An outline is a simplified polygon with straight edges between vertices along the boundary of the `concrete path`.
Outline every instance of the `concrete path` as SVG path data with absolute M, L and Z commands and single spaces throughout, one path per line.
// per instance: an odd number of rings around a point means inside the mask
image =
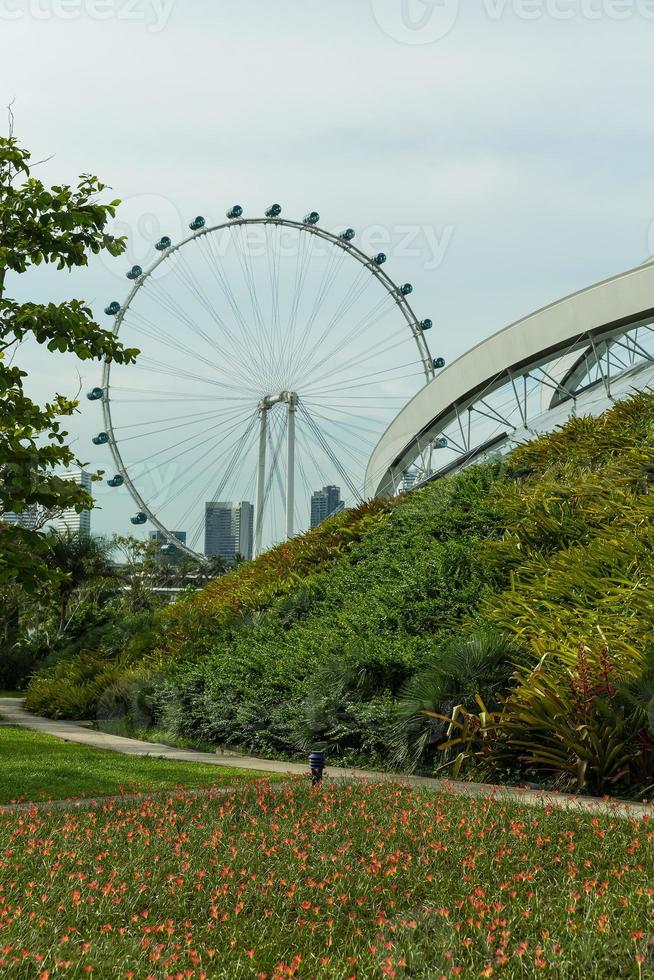
M 0 698 L 0 745 L 2 740 L 1 726 L 8 725 L 18 726 L 71 742 L 128 755 L 154 757 L 186 762 L 200 762 L 205 764 L 270 773 L 296 775 L 308 775 L 308 765 L 274 760 L 268 760 L 234 754 L 213 753 L 182 749 L 167 745 L 100 732 L 77 722 L 52 720 L 33 715 L 24 710 L 22 698 Z M 325 776 L 332 779 L 363 779 L 371 781 L 393 781 L 419 789 L 450 789 L 462 795 L 473 796 L 488 795 L 529 805 L 558 807 L 570 810 L 608 814 L 624 818 L 654 818 L 654 804 L 626 803 L 607 798 L 601 799 L 511 787 L 453 781 L 440 779 L 337 767 L 326 767 Z

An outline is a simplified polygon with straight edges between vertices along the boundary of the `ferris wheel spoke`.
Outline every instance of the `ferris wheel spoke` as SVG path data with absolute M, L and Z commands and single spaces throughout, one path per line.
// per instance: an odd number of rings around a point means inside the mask
M 200 425 L 204 425 L 209 421 L 215 420 L 221 415 L 226 414 L 227 410 L 223 410 L 223 412 L 213 412 L 206 416 L 193 418 L 189 421 L 180 423 L 175 425 L 166 426 L 128 436 L 121 439 L 121 443 L 125 443 L 158 435 L 165 434 L 184 428 Z M 130 427 L 123 427 L 123 429 Z
M 203 468 L 198 474 L 193 474 L 184 483 L 180 484 L 173 495 L 161 501 L 157 501 L 154 505 L 156 511 L 163 517 L 176 501 L 181 500 L 187 491 L 192 488 L 197 489 L 199 479 L 206 475 L 207 467 L 207 455 L 204 451 L 189 465 L 185 459 L 184 468 L 185 476 L 192 472 L 201 463 Z M 226 434 L 213 440 L 205 449 L 210 449 L 213 453 L 237 431 L 236 439 L 229 443 L 222 451 L 228 453 L 243 440 L 244 434 L 243 429 L 244 423 L 242 420 L 238 426 L 234 427 Z M 195 508 L 200 500 L 206 499 L 210 487 L 215 481 L 216 477 L 215 472 L 219 465 L 216 461 L 215 467 L 209 467 L 209 478 L 201 488 L 194 500 L 189 506 L 182 519 L 183 524 L 187 523 L 188 516 Z
M 319 443 L 332 463 L 346 483 L 355 498 L 361 499 L 360 493 L 356 488 L 346 470 L 342 465 L 340 461 L 333 451 L 320 427 L 304 406 L 300 402 L 300 410 L 308 425 L 315 435 Z
M 246 426 L 241 421 L 238 426 L 231 429 L 229 434 L 238 433 L 235 439 L 223 448 L 222 452 L 225 457 L 231 452 L 230 465 L 225 466 L 223 475 L 216 484 L 216 474 L 220 469 L 219 463 L 209 469 L 209 476 L 187 509 L 183 519 L 186 521 L 199 502 L 207 499 L 218 500 L 227 482 L 233 474 L 236 463 L 243 452 L 247 442 L 248 436 L 252 434 L 254 427 L 252 423 L 256 423 L 256 415 L 253 415 Z M 166 502 L 167 507 L 174 502 L 191 486 L 197 487 L 198 480 L 194 478 L 184 487 Z M 226 442 L 226 438 L 213 443 L 212 450 Z M 206 468 L 206 455 L 203 461 Z
M 300 235 L 298 242 L 295 271 L 294 286 L 291 297 L 289 310 L 285 318 L 285 325 L 281 333 L 279 341 L 277 362 L 275 368 L 275 382 L 278 387 L 282 377 L 281 372 L 284 366 L 290 367 L 291 356 L 294 349 L 297 319 L 301 299 L 308 270 L 308 257 L 313 246 L 313 236 L 308 236 Z
M 138 363 L 137 370 L 199 382 L 224 390 L 232 390 L 238 392 L 249 391 L 252 395 L 256 395 L 256 389 L 237 383 L 232 384 L 219 378 L 211 378 L 193 373 L 178 366 L 167 364 L 148 357 L 141 357 Z
M 206 262 L 242 331 L 241 345 L 223 320 L 224 327 L 236 349 L 240 346 L 244 346 L 248 354 L 251 364 L 261 371 L 260 354 L 257 348 L 256 342 L 243 315 L 237 300 L 230 285 L 228 277 L 224 274 L 221 259 L 209 235 L 197 240 L 200 247 L 200 251 L 205 257 Z M 204 246 L 205 242 L 207 249 L 205 253 Z
M 250 414 L 249 408 L 246 412 L 241 411 L 232 417 L 206 429 L 202 439 L 189 449 L 185 449 L 169 459 L 159 460 L 158 465 L 165 465 L 178 459 L 186 453 L 203 446 L 207 435 L 215 431 L 223 426 L 226 420 L 229 425 L 236 417 L 235 426 Z M 146 463 L 158 457 L 163 453 L 185 446 L 196 438 L 196 436 L 190 436 L 172 445 L 168 445 L 148 456 L 139 458 L 139 463 Z M 145 471 L 141 476 L 151 471 Z
M 329 483 L 329 479 L 321 465 L 319 460 L 314 453 L 313 444 L 303 429 L 299 427 L 298 430 L 298 438 L 304 447 L 307 455 L 311 461 L 316 471 L 325 485 Z
M 212 316 L 234 350 L 245 348 L 251 361 L 254 355 L 247 326 L 234 299 L 231 295 L 223 272 L 220 258 L 209 236 L 196 239 L 198 251 L 211 277 L 220 290 L 241 330 L 240 337 L 229 327 L 225 319 L 218 315 L 214 307 Z
M 383 425 L 380 420 L 354 414 L 355 413 L 344 413 L 348 418 L 333 418 L 333 416 L 323 414 L 319 409 L 325 410 L 326 406 L 315 406 L 312 402 L 305 399 L 305 403 L 313 417 L 322 419 L 337 426 L 341 426 L 349 431 L 358 431 L 369 437 L 380 432 L 380 429 Z M 359 424 L 362 421 L 367 421 L 373 424 L 368 426 Z M 329 410 L 334 411 L 338 410 L 329 405 Z M 362 450 L 363 456 L 367 455 L 366 450 Z M 351 421 L 355 419 L 358 421 Z
M 314 365 L 314 372 L 324 367 L 343 350 L 347 347 L 351 337 L 355 337 L 358 342 L 362 341 L 366 330 L 380 323 L 390 311 L 386 296 L 371 313 L 377 315 L 371 315 L 358 323 L 352 325 L 348 330 L 346 337 L 341 339 L 337 344 Z M 371 348 L 369 344 L 359 361 L 353 361 L 350 357 L 346 363 L 349 367 L 354 363 L 361 363 L 366 360 L 370 360 L 373 355 L 376 359 L 395 346 L 404 346 L 407 338 L 403 337 L 398 340 L 392 340 L 389 346 L 385 348 L 375 347 Z M 330 374 L 339 367 L 329 369 Z M 309 383 L 312 376 L 308 379 Z
M 337 423 L 325 416 L 318 416 L 314 413 L 310 413 L 312 418 L 319 426 L 318 418 L 321 418 L 324 424 L 321 427 L 322 431 L 330 445 L 337 446 L 348 455 L 354 464 L 358 467 L 364 466 L 367 460 L 368 454 L 355 446 L 347 443 L 332 431 L 328 430 L 327 425 L 334 425 L 344 427 L 342 423 Z M 347 433 L 352 434 L 352 427 L 348 426 L 346 428 Z
M 209 488 L 213 485 L 214 489 L 209 500 L 219 500 L 228 481 L 234 474 L 239 458 L 244 459 L 251 444 L 251 438 L 254 434 L 257 420 L 257 413 L 252 413 L 244 428 L 241 422 L 238 428 L 242 430 L 234 441 L 222 451 L 225 456 L 231 452 L 229 463 L 225 466 L 223 475 L 216 486 L 215 481 L 215 468 L 210 471 L 209 479 L 205 483 L 188 507 L 183 517 L 183 523 L 187 523 L 189 517 L 202 501 L 206 501 L 210 492 Z M 197 541 L 195 526 L 192 535 L 193 548 Z M 202 526 L 202 516 L 198 523 Z
M 307 347 L 310 342 L 313 328 L 317 320 L 318 315 L 326 303 L 329 294 L 334 284 L 337 280 L 346 257 L 346 252 L 343 248 L 331 254 L 316 296 L 314 305 L 308 316 L 300 339 L 291 370 L 298 375 L 304 370 L 303 363 Z
M 380 376 L 386 375 L 405 368 L 415 366 L 414 362 L 409 362 L 394 368 L 383 369 L 363 375 L 359 378 L 344 379 L 344 382 L 336 382 L 332 385 L 322 385 L 316 389 L 309 389 L 307 394 L 313 397 L 317 394 L 333 393 L 352 389 L 356 389 L 369 386 L 377 383 Z M 415 374 L 401 376 L 404 378 L 415 377 Z M 392 380 L 401 380 L 399 377 Z M 351 384 L 348 382 L 356 382 Z
M 177 400 L 185 403 L 194 401 L 211 402 L 228 402 L 232 404 L 240 402 L 251 404 L 251 399 L 246 395 L 220 395 L 214 392 L 200 395 L 191 395 L 186 391 L 167 388 L 158 392 L 150 388 L 145 388 L 111 385 L 111 393 L 119 392 L 119 405 L 132 403 L 132 399 L 124 397 L 124 395 L 140 395 L 141 397 L 134 400 L 141 404 L 158 404 L 162 402 L 169 403 Z
M 336 366 L 331 368 L 325 373 L 317 377 L 311 376 L 306 379 L 305 386 L 307 391 L 311 390 L 311 385 L 318 385 L 335 372 L 349 371 L 365 363 L 370 363 L 371 359 L 370 353 L 366 352 L 360 358 L 353 360 L 349 359 Z M 393 341 L 384 347 L 376 349 L 374 353 L 375 360 L 377 360 L 382 356 L 405 345 L 405 338 Z M 319 366 L 324 367 L 334 355 L 335 357 L 347 344 L 342 344 L 339 348 L 330 353 Z
M 257 333 L 258 347 L 265 351 L 270 349 L 269 339 L 266 334 L 264 320 L 256 286 L 256 280 L 252 267 L 249 244 L 243 226 L 239 226 L 238 231 L 240 246 L 236 250 L 238 259 L 249 296 L 252 312 L 253 321 Z
M 137 320 L 137 329 L 147 333 L 148 326 L 155 340 L 158 336 L 165 341 L 167 346 L 172 347 L 200 362 L 210 367 L 219 374 L 229 370 L 219 363 L 206 357 L 207 356 L 180 342 L 179 338 L 155 324 L 143 315 L 130 310 L 128 315 L 139 317 L 144 322 L 139 326 Z M 228 351 L 216 342 L 212 342 L 210 337 L 198 324 L 195 319 L 185 315 L 182 320 L 195 335 L 205 340 L 214 354 L 218 353 L 227 362 L 233 361 Z M 231 376 L 238 375 L 245 378 L 240 366 L 230 363 L 229 367 Z
M 220 482 L 211 495 L 210 499 L 215 501 L 231 494 L 232 490 L 238 483 L 245 463 L 256 439 L 256 427 L 257 417 L 256 412 L 253 417 L 253 425 L 237 444 L 230 464 L 226 467 L 225 472 Z M 196 547 L 204 529 L 204 522 L 202 514 L 195 524 L 192 533 L 193 546 Z
M 333 333 L 348 313 L 363 296 L 374 279 L 365 268 L 361 266 L 350 289 L 343 300 L 327 323 L 324 329 L 314 345 L 312 355 L 321 356 L 323 343 L 328 336 Z
M 233 379 L 238 372 L 227 368 L 195 351 L 187 345 L 179 342 L 175 337 L 162 330 L 153 331 L 146 326 L 133 322 L 132 317 L 130 317 L 129 325 L 146 336 L 150 336 L 153 339 L 160 339 L 164 341 L 167 347 L 178 351 L 192 358 L 194 362 L 198 362 L 203 364 L 214 371 L 219 375 L 224 373 Z
M 144 283 L 145 295 L 154 304 L 160 306 L 164 311 L 181 323 L 185 324 L 190 330 L 198 335 L 197 329 L 194 319 L 190 315 L 187 309 L 176 301 L 170 294 L 160 279 L 150 278 Z
M 193 273 L 182 254 L 180 260 L 180 270 L 183 271 L 187 287 L 196 298 L 204 310 L 224 334 L 230 338 L 234 337 L 222 317 L 218 313 L 213 302 L 202 288 L 197 278 Z M 198 327 L 197 332 L 217 351 L 228 361 L 233 362 L 228 352 L 212 337 Z M 229 364 L 231 370 L 240 373 L 240 365 Z

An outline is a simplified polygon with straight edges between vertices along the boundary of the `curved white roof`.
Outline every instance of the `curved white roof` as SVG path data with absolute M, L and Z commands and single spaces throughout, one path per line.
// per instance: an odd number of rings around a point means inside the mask
M 443 370 L 414 396 L 389 426 L 370 456 L 365 479 L 365 497 L 372 497 L 392 492 L 398 475 L 415 456 L 417 448 L 438 433 L 448 416 L 469 408 L 481 391 L 486 394 L 508 381 L 512 373 L 553 360 L 558 352 L 568 357 L 575 347 L 586 348 L 595 341 L 622 332 L 627 327 L 654 317 L 654 263 L 647 263 L 575 293 L 534 312 L 505 328 L 473 348 Z

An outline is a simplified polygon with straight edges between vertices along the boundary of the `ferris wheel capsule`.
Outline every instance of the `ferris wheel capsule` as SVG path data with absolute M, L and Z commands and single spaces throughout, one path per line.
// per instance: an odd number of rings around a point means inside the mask
M 116 474 L 115 476 L 107 481 L 108 486 L 113 488 L 117 488 L 123 486 L 124 482 L 124 478 L 120 474 Z
M 378 266 L 383 265 L 387 261 L 387 257 L 385 253 L 378 253 L 373 259 L 374 264 Z
M 306 215 L 303 219 L 303 224 L 308 225 L 314 225 L 318 223 L 320 219 L 319 212 L 313 211 Z
M 109 436 L 107 432 L 101 432 L 93 438 L 91 442 L 95 445 L 106 445 L 109 441 Z
M 140 512 L 133 516 L 130 520 L 133 525 L 144 525 L 147 521 L 147 516 L 144 512 Z
M 433 367 L 436 369 L 442 369 L 446 363 L 444 357 L 438 357 L 433 360 Z
M 413 291 L 413 287 L 410 283 L 406 283 L 400 287 L 400 293 L 404 296 L 410 295 Z
M 86 396 L 89 401 L 96 401 L 102 399 L 104 393 L 104 389 L 99 387 L 95 387 L 89 391 Z
M 171 247 L 171 239 L 167 236 L 163 236 L 155 245 L 156 250 L 161 251 L 165 251 Z
M 435 439 L 433 444 L 435 448 L 440 449 L 448 447 L 449 443 L 447 437 L 440 437 Z
M 142 268 L 138 265 L 134 265 L 130 271 L 125 276 L 130 280 L 135 280 L 139 278 L 142 274 Z
M 425 331 L 431 329 L 433 325 L 432 319 L 427 318 L 419 322 L 419 327 L 420 331 Z
M 265 216 L 269 218 L 276 218 L 281 214 L 282 210 L 281 206 L 278 204 L 272 204 L 265 212 Z
M 206 223 L 205 217 L 198 216 L 190 222 L 189 227 L 192 230 L 198 230 L 204 227 Z
M 121 306 L 117 301 L 113 301 L 106 307 L 104 311 L 106 315 L 111 316 L 115 316 L 120 312 Z
M 243 208 L 239 205 L 233 205 L 226 213 L 227 218 L 231 220 L 240 218 L 243 214 Z
M 342 240 L 349 242 L 354 239 L 356 233 L 353 228 L 349 228 L 344 231 L 337 236 Z

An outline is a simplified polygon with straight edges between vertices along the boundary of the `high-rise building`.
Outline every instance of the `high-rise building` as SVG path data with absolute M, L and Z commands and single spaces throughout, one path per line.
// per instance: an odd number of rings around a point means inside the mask
M 91 515 L 90 510 L 83 510 L 80 514 L 73 508 L 67 508 L 61 514 L 57 523 L 57 529 L 60 533 L 74 535 L 82 537 L 89 537 L 91 532 Z M 80 468 L 60 474 L 63 480 L 73 482 L 82 487 L 88 494 L 92 495 L 92 476 Z
M 170 564 L 176 564 L 185 557 L 185 553 L 171 544 L 161 531 L 157 530 L 149 532 L 149 540 L 160 544 L 162 557 Z M 187 536 L 186 531 L 174 531 L 172 533 L 175 538 L 183 544 L 186 544 Z
M 38 509 L 36 505 L 20 513 L 8 512 L 0 513 L 0 523 L 16 525 L 31 531 L 35 530 L 38 522 Z
M 210 557 L 219 556 L 227 562 L 231 562 L 237 554 L 248 560 L 252 558 L 253 546 L 254 507 L 249 501 L 223 502 L 210 501 L 205 503 L 205 556 Z
M 400 492 L 406 492 L 412 489 L 415 485 L 418 479 L 418 472 L 415 470 L 407 469 L 403 474 L 400 486 Z
M 318 526 L 321 522 L 344 508 L 344 503 L 341 498 L 341 487 L 329 485 L 313 492 L 311 500 L 311 528 Z

